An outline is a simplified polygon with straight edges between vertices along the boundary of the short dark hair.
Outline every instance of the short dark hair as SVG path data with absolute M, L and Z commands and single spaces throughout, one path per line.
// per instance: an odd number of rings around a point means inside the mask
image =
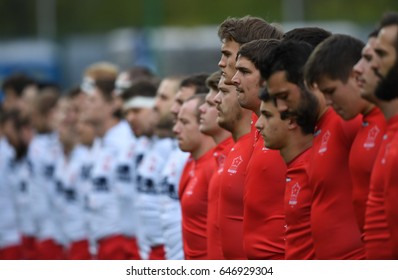
M 209 89 L 206 84 L 206 79 L 207 79 L 209 75 L 205 73 L 201 73 L 197 74 L 194 74 L 183 79 L 180 84 L 180 88 L 183 87 L 194 87 L 195 89 L 195 94 L 198 93 L 204 93 L 209 91 Z
M 190 97 L 186 100 L 183 102 L 185 103 L 192 100 L 198 100 L 198 103 L 195 109 L 196 109 L 196 112 L 195 112 L 197 119 L 198 124 L 200 121 L 200 112 L 199 107 L 205 102 L 206 94 L 207 93 L 198 93 Z
M 274 101 L 274 100 L 270 94 L 269 93 L 267 88 L 265 88 L 267 87 L 263 88 L 260 92 L 258 96 L 261 101 L 265 102 Z
M 215 90 L 213 91 L 218 91 L 218 84 L 221 78 L 222 73 L 221 71 L 217 71 L 213 73 L 206 79 L 206 86 L 210 89 Z
M 31 127 L 30 117 L 29 119 L 27 116 L 17 109 L 12 109 L 9 111 L 4 113 L 4 114 L 1 119 L 1 125 L 3 125 L 7 122 L 10 122 L 15 130 L 19 132 L 24 128 L 28 128 Z M 28 150 L 28 146 L 25 144 L 19 143 L 17 147 L 14 147 L 16 160 L 19 160 L 26 156 Z
M 73 99 L 77 97 L 81 94 L 82 94 L 82 92 L 80 86 L 73 86 L 73 87 L 67 90 L 66 95 L 68 97 L 71 99 Z
M 317 27 L 302 27 L 300 28 L 296 28 L 289 31 L 285 33 L 282 39 L 284 41 L 290 40 L 303 41 L 309 44 L 314 48 L 320 43 L 332 35 L 332 33 L 324 29 Z
M 229 17 L 220 24 L 218 31 L 218 35 L 221 41 L 225 40 L 229 41 L 232 40 L 242 45 L 242 44 L 258 39 L 265 39 L 272 38 L 279 39 L 283 36 L 283 32 L 276 27 L 261 18 L 247 15 L 247 16 L 240 18 Z
M 23 91 L 27 86 L 36 84 L 34 80 L 26 75 L 21 73 L 16 73 L 7 77 L 3 82 L 2 87 L 3 92 L 7 89 L 11 89 L 15 92 L 17 96 L 21 96 Z
M 157 87 L 155 83 L 146 79 L 143 80 L 139 80 L 135 82 L 132 86 L 125 90 L 121 96 L 123 100 L 123 101 L 127 101 L 133 97 L 137 96 L 150 97 L 156 97 Z
M 39 92 L 35 99 L 34 104 L 35 108 L 40 115 L 45 116 L 49 114 L 51 110 L 55 108 L 58 102 L 58 100 L 60 96 L 60 92 L 54 88 L 50 87 L 40 90 Z
M 379 23 L 379 29 L 387 26 L 394 25 L 398 25 L 398 13 L 396 12 L 386 12 L 382 17 Z
M 330 37 L 317 46 L 307 61 L 305 68 L 305 79 L 308 85 L 311 85 L 319 81 L 322 77 L 327 76 L 332 79 L 338 79 L 345 83 L 346 83 L 348 79 L 353 67 L 361 57 L 361 53 L 364 46 L 364 43 L 358 39 L 348 35 L 336 34 Z
M 23 127 L 30 126 L 30 119 L 18 109 L 11 109 L 3 114 L 1 121 L 2 125 L 3 124 L 7 121 L 11 121 L 16 129 L 18 131 L 22 129 Z
M 115 84 L 115 80 L 113 79 L 100 79 L 95 81 L 95 86 L 99 89 L 102 96 L 107 102 L 111 102 L 113 99 L 113 95 L 112 95 L 114 88 Z
M 370 38 L 377 37 L 379 32 L 379 29 L 375 29 L 373 30 L 368 34 L 368 38 Z
M 240 48 L 237 54 L 239 56 L 245 57 L 246 58 L 254 64 L 256 68 L 260 70 L 261 67 L 264 63 L 264 58 L 267 58 L 268 53 L 270 53 L 272 49 L 279 45 L 280 41 L 276 39 L 261 39 L 257 40 L 254 40 L 250 42 L 243 44 Z
M 286 71 L 286 80 L 299 86 L 304 89 L 304 66 L 307 60 L 311 53 L 312 49 L 311 45 L 307 43 L 300 41 L 281 41 L 279 45 L 272 49 L 269 53 L 264 59 L 264 63 L 261 65 L 260 70 L 262 77 L 267 80 L 270 76 L 276 72 L 281 71 Z
M 314 133 L 315 127 L 317 121 L 318 113 L 318 101 L 316 97 L 306 89 L 302 89 L 306 92 L 303 93 L 304 98 L 301 101 L 297 109 L 293 112 L 286 111 L 280 112 L 281 119 L 283 120 L 290 119 L 288 118 L 294 119 L 297 124 L 301 129 L 302 133 L 306 135 Z M 268 92 L 267 88 L 264 88 L 259 95 L 259 99 L 264 102 L 273 102 L 275 105 L 275 100 Z
M 385 13 L 379 23 L 379 30 L 382 28 L 394 25 L 398 26 L 398 13 L 396 12 L 388 12 L 386 13 Z M 398 30 L 397 33 L 395 36 L 395 40 L 394 45 L 397 53 L 398 51 Z

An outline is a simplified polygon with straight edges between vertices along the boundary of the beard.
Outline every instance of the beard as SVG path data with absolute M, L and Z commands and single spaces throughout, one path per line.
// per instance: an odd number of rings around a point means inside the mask
M 17 160 L 21 160 L 22 159 L 27 155 L 28 149 L 28 145 L 21 143 L 20 144 L 13 148 L 15 148 L 15 155 Z
M 391 69 L 390 69 L 385 77 L 380 77 L 380 73 L 378 75 L 381 79 L 376 88 L 375 93 L 376 97 L 384 101 L 390 101 L 398 97 L 398 60 L 396 60 L 396 61 Z
M 121 108 L 117 109 L 112 113 L 113 117 L 114 117 L 120 120 L 121 119 L 123 119 L 123 112 Z
M 173 127 L 175 122 L 174 121 L 174 117 L 171 113 L 169 114 L 168 114 L 159 119 L 158 124 L 157 122 L 156 128 L 161 129 L 165 129 L 172 130 Z

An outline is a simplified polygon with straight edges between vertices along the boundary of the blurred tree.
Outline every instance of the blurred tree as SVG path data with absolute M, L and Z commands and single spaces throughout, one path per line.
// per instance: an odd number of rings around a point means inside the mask
M 398 0 L 352 0 L 348 1 L 344 0 L 322 1 L 310 0 L 304 0 L 305 6 L 305 13 L 306 15 L 305 20 L 318 20 L 316 21 L 325 20 L 340 20 L 353 21 L 359 24 L 369 24 L 373 25 L 376 24 L 384 12 L 394 10 L 398 12 Z
M 35 13 L 35 1 L 17 0 L 0 0 L 0 36 L 2 37 L 25 36 L 29 36 L 34 35 L 36 30 Z
M 62 36 L 70 34 L 95 33 L 105 32 L 117 28 L 131 26 L 135 27 L 168 25 L 177 26 L 217 25 L 228 17 L 240 17 L 248 14 L 261 17 L 270 22 L 279 22 L 290 19 L 286 18 L 287 13 L 293 20 L 297 3 L 285 0 L 262 1 L 254 0 L 237 1 L 225 0 L 82 0 L 55 0 L 56 4 L 56 11 L 57 35 Z M 316 20 L 344 20 L 362 24 L 374 25 L 386 10 L 398 10 L 398 0 L 392 0 L 332 0 L 327 1 L 311 0 L 300 0 L 303 7 L 302 18 L 307 21 Z M 39 0 L 0 0 L 0 37 L 35 36 L 38 32 L 35 6 Z

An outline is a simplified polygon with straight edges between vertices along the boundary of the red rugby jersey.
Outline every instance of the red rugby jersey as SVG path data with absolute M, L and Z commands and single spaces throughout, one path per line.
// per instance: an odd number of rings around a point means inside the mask
M 316 126 L 309 170 L 309 183 L 313 190 L 313 194 L 311 214 L 311 224 L 313 232 L 315 254 L 318 259 L 362 259 L 365 257 L 364 246 L 361 240 L 361 236 L 358 225 L 356 221 L 352 199 L 352 182 L 348 165 L 348 158 L 351 145 L 361 124 L 360 116 L 350 121 L 343 121 L 333 110 L 329 108 L 318 121 Z
M 246 168 L 250 158 L 253 148 L 253 141 L 254 141 L 252 133 L 248 133 L 238 139 L 237 141 L 231 149 L 224 163 L 224 169 L 221 175 L 221 186 L 219 210 L 219 222 L 221 238 L 221 243 L 223 254 L 226 259 L 247 259 L 243 249 L 243 205 L 244 181 L 246 174 Z
M 285 255 L 285 259 L 301 260 L 314 259 L 315 255 L 313 244 L 313 239 L 310 219 L 312 195 L 312 190 L 308 183 L 308 167 L 312 148 L 309 148 L 300 154 L 287 165 L 285 197 L 286 242 Z
M 181 197 L 182 227 L 182 232 L 185 258 L 194 260 L 203 259 L 207 259 L 207 238 L 206 234 L 207 228 L 208 189 L 209 183 L 212 175 L 217 168 L 213 156 L 213 148 L 200 158 L 191 164 L 191 169 L 184 169 L 184 172 L 189 172 L 189 179 L 184 188 Z
M 255 146 L 247 168 L 247 173 L 245 179 L 244 210 L 244 245 L 246 256 L 250 259 L 284 259 L 285 247 L 285 226 L 284 203 L 286 165 L 278 151 L 265 148 L 263 140 L 256 130 Z
M 398 174 L 397 170 L 398 162 L 398 114 L 388 121 L 388 135 L 391 135 L 389 144 L 386 147 L 386 157 L 385 161 L 386 169 L 386 187 L 385 191 L 386 203 L 385 202 L 386 208 L 387 220 L 391 236 L 393 259 L 398 259 L 398 211 L 397 207 L 398 203 Z
M 180 178 L 178 192 L 178 196 L 180 199 L 181 200 L 182 195 L 189 181 L 191 176 L 191 172 L 195 163 L 195 162 L 191 155 L 190 155 L 186 162 Z
M 221 242 L 219 226 L 219 204 L 221 185 L 221 176 L 224 166 L 225 160 L 229 152 L 234 144 L 233 138 L 229 137 L 214 148 L 213 156 L 217 166 L 217 171 L 215 170 L 213 175 L 210 181 L 208 193 L 208 204 L 207 227 L 207 245 L 208 259 L 224 259 L 221 247 Z
M 393 195 L 390 191 L 390 184 L 392 183 L 388 178 L 395 172 L 389 168 L 393 166 L 394 159 L 392 147 L 397 145 L 396 138 L 394 141 L 394 136 L 397 128 L 398 116 L 389 120 L 388 125 L 381 144 L 380 149 L 375 162 L 371 178 L 369 195 L 367 203 L 365 225 L 365 231 L 364 236 L 366 251 L 366 255 L 368 259 L 393 259 L 393 246 L 390 228 L 387 217 L 387 205 L 395 200 L 388 197 Z M 392 223 L 395 224 L 396 220 Z
M 353 186 L 353 201 L 355 213 L 360 230 L 363 231 L 365 220 L 366 202 L 368 198 L 371 174 L 376 157 L 385 131 L 386 123 L 384 116 L 378 107 L 374 107 L 368 114 L 363 116 L 362 125 L 357 134 L 351 148 L 349 159 L 349 165 Z

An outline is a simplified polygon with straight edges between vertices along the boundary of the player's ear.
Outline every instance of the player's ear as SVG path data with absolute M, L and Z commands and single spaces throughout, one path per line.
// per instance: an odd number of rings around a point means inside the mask
M 288 129 L 291 130 L 295 129 L 299 126 L 298 125 L 295 119 L 293 118 L 289 118 L 288 123 Z

